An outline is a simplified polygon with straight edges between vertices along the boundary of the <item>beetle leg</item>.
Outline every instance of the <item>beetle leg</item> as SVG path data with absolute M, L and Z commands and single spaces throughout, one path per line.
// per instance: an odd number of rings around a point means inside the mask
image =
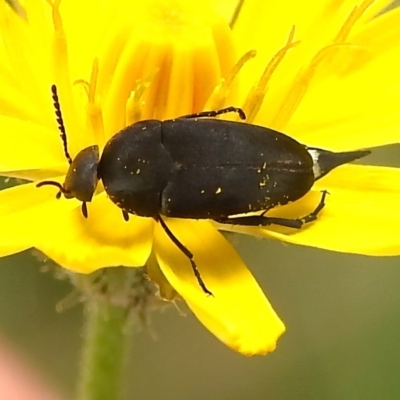
M 84 217 L 87 218 L 88 218 L 88 211 L 86 202 L 82 202 L 81 210 Z
M 293 219 L 273 217 L 264 216 L 264 213 L 260 215 L 255 216 L 232 218 L 228 218 L 216 219 L 215 221 L 220 223 L 236 225 L 249 226 L 267 226 L 272 224 L 291 228 L 300 229 L 306 224 L 316 220 L 318 217 L 318 215 L 325 205 L 325 201 L 328 191 L 324 190 L 320 201 L 318 205 L 313 212 L 307 215 L 297 219 Z
M 130 221 L 129 220 L 129 214 L 126 210 L 122 210 L 123 217 L 126 222 Z
M 236 113 L 239 115 L 240 119 L 245 120 L 246 116 L 244 112 L 241 108 L 234 107 L 230 106 L 232 107 L 227 107 L 219 110 L 211 111 L 205 111 L 197 113 L 190 114 L 179 117 L 178 119 L 182 118 L 189 119 L 198 118 L 211 117 L 215 117 L 222 114 L 229 113 Z
M 197 268 L 196 264 L 193 259 L 194 257 L 192 253 L 180 242 L 168 227 L 161 217 L 162 216 L 158 216 L 157 220 L 161 225 L 164 230 L 173 243 L 176 245 L 189 260 L 194 274 L 202 290 L 208 295 L 213 296 L 212 292 L 208 290 L 204 282 L 201 277 L 199 270 Z

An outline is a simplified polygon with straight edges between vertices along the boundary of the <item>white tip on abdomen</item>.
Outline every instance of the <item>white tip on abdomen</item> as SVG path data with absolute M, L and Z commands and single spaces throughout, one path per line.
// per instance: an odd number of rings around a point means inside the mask
M 309 148 L 307 150 L 311 156 L 313 161 L 313 169 L 314 177 L 315 179 L 319 178 L 322 174 L 322 171 L 320 166 L 319 163 L 320 152 L 316 149 L 313 149 Z

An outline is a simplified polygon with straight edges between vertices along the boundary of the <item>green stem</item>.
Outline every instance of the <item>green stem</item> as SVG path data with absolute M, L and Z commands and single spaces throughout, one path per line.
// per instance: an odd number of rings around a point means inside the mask
M 86 318 L 86 329 L 84 334 L 83 353 L 78 400 L 119 400 L 121 397 L 121 378 L 124 361 L 124 353 L 126 353 L 127 331 L 129 330 L 127 322 L 128 313 L 127 308 L 112 304 L 104 298 L 96 298 L 88 301 L 86 304 L 85 314 Z

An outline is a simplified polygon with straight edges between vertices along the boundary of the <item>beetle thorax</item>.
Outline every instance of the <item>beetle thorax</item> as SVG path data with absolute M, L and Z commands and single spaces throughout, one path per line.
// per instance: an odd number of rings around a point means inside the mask
M 168 154 L 161 143 L 161 126 L 159 121 L 143 121 L 127 128 L 116 135 L 106 144 L 99 165 L 99 176 L 102 180 L 105 189 L 111 200 L 119 207 L 130 213 L 142 216 L 156 217 L 159 213 L 160 196 L 169 179 L 169 173 L 173 168 L 173 164 Z

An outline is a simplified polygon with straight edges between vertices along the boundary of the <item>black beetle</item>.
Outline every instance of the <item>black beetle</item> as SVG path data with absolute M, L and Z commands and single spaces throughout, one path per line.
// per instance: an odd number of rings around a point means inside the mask
M 107 142 L 100 158 L 98 146 L 91 146 L 84 149 L 72 160 L 68 152 L 66 135 L 56 88 L 52 85 L 52 92 L 57 119 L 66 157 L 70 164 L 64 184 L 53 181 L 42 181 L 36 186 L 53 185 L 59 188 L 58 199 L 62 194 L 67 198 L 75 198 L 81 201 L 83 216 L 88 216 L 86 203 L 91 201 L 100 178 L 111 201 L 121 208 L 125 220 L 129 220 L 129 214 L 152 218 L 159 222 L 169 237 L 188 258 L 199 284 L 205 293 L 212 294 L 205 285 L 193 259 L 193 255 L 171 232 L 162 217 L 201 219 L 211 219 L 221 223 L 240 225 L 263 226 L 274 224 L 300 229 L 304 224 L 315 220 L 324 206 L 327 192 L 323 191 L 321 200 L 313 212 L 299 219 L 272 218 L 265 215 L 268 210 L 298 200 L 308 192 L 316 181 L 338 166 L 368 155 L 370 151 L 335 152 L 305 146 L 287 135 L 268 128 L 249 124 L 211 118 L 225 113 L 236 112 L 242 120 L 246 116 L 241 109 L 233 107 L 187 115 L 167 121 L 147 120 L 134 123 L 116 134 Z M 259 211 L 258 215 L 236 217 L 234 215 Z

